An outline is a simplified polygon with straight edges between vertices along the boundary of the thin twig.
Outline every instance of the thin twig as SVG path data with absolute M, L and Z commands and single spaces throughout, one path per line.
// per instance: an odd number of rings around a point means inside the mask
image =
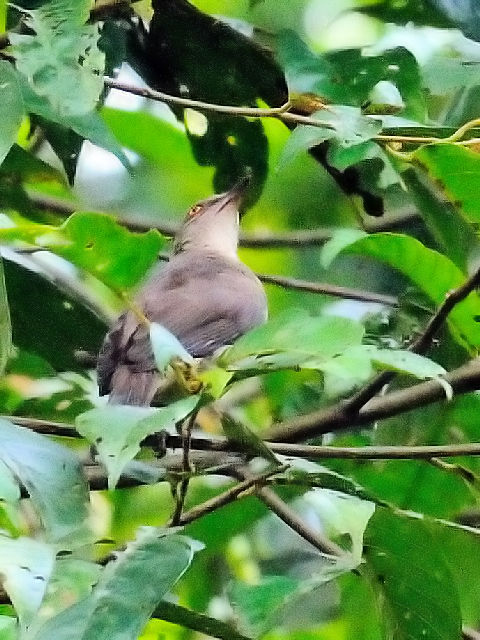
M 184 477 L 175 488 L 176 492 L 176 503 L 174 512 L 171 519 L 171 526 L 178 526 L 181 521 L 181 517 L 189 485 L 190 475 L 193 471 L 190 459 L 191 436 L 198 411 L 194 411 L 183 423 L 181 436 L 182 440 L 182 465 Z
M 269 445 L 274 453 L 290 456 L 310 457 L 314 459 L 331 458 L 387 459 L 400 459 L 465 456 L 480 456 L 480 443 L 474 443 L 409 447 L 336 447 L 300 445 L 287 444 L 322 433 L 356 427 L 434 403 L 445 398 L 445 389 L 434 379 L 373 399 L 357 415 L 349 417 L 343 412 L 341 401 L 336 406 L 280 423 L 267 434 Z M 475 360 L 445 375 L 444 379 L 451 387 L 456 396 L 480 388 L 480 358 Z M 42 434 L 76 438 L 81 437 L 71 425 L 32 418 L 12 416 L 0 416 L 3 418 Z M 191 450 L 202 451 L 236 452 L 235 447 L 223 439 L 211 440 L 204 438 L 193 437 L 191 441 Z M 181 436 L 168 434 L 166 438 L 166 448 L 177 449 L 181 447 Z M 155 447 L 158 439 L 154 436 L 148 436 L 141 445 Z
M 287 124 L 304 125 L 321 128 L 334 129 L 334 125 L 330 122 L 306 115 L 295 113 L 291 111 L 293 104 L 289 101 L 280 107 L 263 109 L 216 104 L 179 97 L 145 87 L 140 87 L 120 82 L 112 78 L 104 76 L 104 83 L 108 87 L 150 99 L 168 104 L 172 104 L 201 111 L 220 113 L 236 116 L 245 116 L 257 118 L 275 118 Z M 451 135 L 445 138 L 429 136 L 419 136 L 378 134 L 371 139 L 381 143 L 386 143 L 388 148 L 391 143 L 425 144 L 438 143 L 451 143 L 463 145 L 472 144 L 472 140 L 460 141 L 467 132 L 480 124 L 480 119 L 475 119 L 462 125 Z
M 310 282 L 294 278 L 268 274 L 257 274 L 260 280 L 268 284 L 279 286 L 283 288 L 299 290 L 312 293 L 317 293 L 321 294 L 366 302 L 370 302 L 382 304 L 389 306 L 399 306 L 398 297 L 369 291 L 334 285 L 328 283 Z
M 250 476 L 224 492 L 210 499 L 182 514 L 178 519 L 178 525 L 186 525 L 234 501 L 253 487 L 260 487 L 265 484 L 268 479 L 275 475 L 283 472 L 288 469 L 288 465 L 281 465 L 260 474 Z
M 320 533 L 312 529 L 271 489 L 264 487 L 257 487 L 256 494 L 261 501 L 294 531 L 323 554 L 331 556 L 342 557 L 346 555 L 345 551 Z M 244 469 L 236 469 L 232 472 L 238 477 L 247 480 L 249 479 L 249 472 Z
M 240 107 L 236 106 L 214 104 L 202 101 L 194 100 L 171 95 L 163 92 L 154 90 L 147 87 L 140 87 L 121 82 L 109 77 L 105 76 L 104 83 L 107 87 L 168 104 L 172 104 L 187 108 L 192 108 L 200 111 L 204 111 L 249 117 L 278 117 L 287 112 L 291 106 L 290 101 L 279 107 L 269 108 Z M 332 124 L 324 123 L 328 128 L 332 128 Z
M 248 234 L 240 233 L 240 246 L 247 248 L 261 248 L 265 249 L 286 248 L 295 248 L 300 249 L 315 246 L 322 246 L 330 239 L 335 231 L 335 228 L 321 228 L 309 230 L 293 230 L 274 233 L 270 232 Z M 390 230 L 419 219 L 419 212 L 415 209 L 406 209 L 396 213 L 392 213 L 379 219 L 369 219 L 364 222 L 364 227 L 367 232 L 373 233 Z M 80 205 L 68 200 L 28 190 L 29 197 L 36 208 L 56 213 L 63 216 L 68 216 L 80 209 Z M 120 224 L 133 231 L 145 231 L 154 228 L 165 235 L 174 237 L 178 230 L 178 224 L 162 220 L 133 220 L 120 213 L 111 212 Z

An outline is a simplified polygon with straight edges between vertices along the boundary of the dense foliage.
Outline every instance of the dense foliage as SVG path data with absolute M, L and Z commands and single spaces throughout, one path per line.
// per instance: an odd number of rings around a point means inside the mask
M 479 502 L 480 366 L 479 228 L 480 220 L 480 12 L 474 0 L 342 0 L 243 0 L 131 0 L 23 0 L 0 4 L 0 500 L 0 639 L 5 640 L 122 640 L 193 637 L 343 640 L 476 638 L 480 627 L 480 517 Z M 265 280 L 271 319 L 219 353 L 206 371 L 198 374 L 181 346 L 156 324 L 149 329 L 158 368 L 181 362 L 185 396 L 159 408 L 112 406 L 97 396 L 94 359 L 110 322 L 123 307 L 133 305 L 135 290 L 160 256 L 163 260 L 183 214 L 196 200 L 229 187 L 244 174 L 251 174 L 239 254 Z M 196 422 L 189 449 L 187 431 Z

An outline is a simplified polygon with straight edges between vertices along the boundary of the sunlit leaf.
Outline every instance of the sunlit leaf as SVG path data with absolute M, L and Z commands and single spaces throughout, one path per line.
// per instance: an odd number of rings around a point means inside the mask
M 53 567 L 55 555 L 53 547 L 41 542 L 25 537 L 13 539 L 0 534 L 0 572 L 3 586 L 10 598 L 19 618 L 21 626 L 25 628 L 32 622 L 43 599 Z
M 8 228 L 0 229 L 0 241 L 23 241 L 52 251 L 88 271 L 106 284 L 118 290 L 125 290 L 134 286 L 154 263 L 160 250 L 164 245 L 165 240 L 155 229 L 144 233 L 132 232 L 116 223 L 113 217 L 103 214 L 84 212 L 76 212 L 60 227 L 30 223 Z
M 232 370 L 258 368 L 290 367 L 300 365 L 307 361 L 315 354 L 319 358 L 328 359 L 349 347 L 360 343 L 364 333 L 363 327 L 354 321 L 330 316 L 312 317 L 304 311 L 290 310 L 280 314 L 265 324 L 249 332 L 236 341 L 234 345 L 223 352 L 218 361 L 220 365 Z
M 109 487 L 114 488 L 125 466 L 139 452 L 141 441 L 147 436 L 156 432 L 173 429 L 177 423 L 193 411 L 198 402 L 198 396 L 190 396 L 158 409 L 132 406 L 114 405 L 93 409 L 82 414 L 76 419 L 76 429 L 96 447 L 101 461 L 107 467 Z
M 47 438 L 25 428 L 19 427 L 4 419 L 0 419 L 0 460 L 6 465 L 28 492 L 34 506 L 41 518 L 48 541 L 80 544 L 90 537 L 87 521 L 88 490 L 80 462 L 77 456 L 68 449 Z
M 39 95 L 48 99 L 54 109 L 62 115 L 80 115 L 93 110 L 103 86 L 104 55 L 98 48 L 98 29 L 96 25 L 84 25 L 89 15 L 90 1 L 74 2 L 70 0 L 52 0 L 37 9 L 25 10 L 25 22 L 35 35 L 11 33 L 10 39 L 16 59 L 17 68 L 25 75 L 34 91 Z
M 414 156 L 415 160 L 427 173 L 432 180 L 438 185 L 445 195 L 454 205 L 477 230 L 480 226 L 480 158 L 479 154 L 463 147 L 450 144 L 442 144 L 438 145 L 426 145 L 417 150 Z
M 317 111 L 312 117 L 325 124 L 325 127 L 316 127 L 307 125 L 298 126 L 291 135 L 286 144 L 279 162 L 281 167 L 294 159 L 299 153 L 319 144 L 328 139 L 333 140 L 343 149 L 352 149 L 353 154 L 350 161 L 346 162 L 344 157 L 343 161 L 347 166 L 359 161 L 355 154 L 354 147 L 374 137 L 382 128 L 381 121 L 363 116 L 359 108 L 344 106 L 331 106 L 326 110 Z

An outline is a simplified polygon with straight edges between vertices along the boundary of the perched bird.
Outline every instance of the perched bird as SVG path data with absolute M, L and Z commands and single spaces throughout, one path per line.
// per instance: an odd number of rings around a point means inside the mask
M 228 344 L 252 328 L 264 322 L 267 317 L 267 305 L 265 293 L 260 282 L 253 272 L 239 260 L 237 253 L 239 230 L 239 209 L 248 179 L 243 179 L 228 191 L 199 202 L 190 209 L 176 237 L 172 256 L 166 264 L 159 266 L 141 289 L 135 301 L 139 309 L 149 321 L 161 324 L 173 334 L 194 358 L 210 357 L 218 348 Z M 163 378 L 156 368 L 147 325 L 131 310 L 123 313 L 106 336 L 98 358 L 97 372 L 100 395 L 110 394 L 109 403 L 150 406 Z

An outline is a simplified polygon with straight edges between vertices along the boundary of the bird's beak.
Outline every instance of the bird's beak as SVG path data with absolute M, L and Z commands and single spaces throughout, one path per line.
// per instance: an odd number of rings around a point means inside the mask
M 250 183 L 251 179 L 250 175 L 245 175 L 236 182 L 231 189 L 224 193 L 221 197 L 222 203 L 222 207 L 232 202 L 235 202 L 239 208 L 241 204 L 246 192 L 247 187 Z

